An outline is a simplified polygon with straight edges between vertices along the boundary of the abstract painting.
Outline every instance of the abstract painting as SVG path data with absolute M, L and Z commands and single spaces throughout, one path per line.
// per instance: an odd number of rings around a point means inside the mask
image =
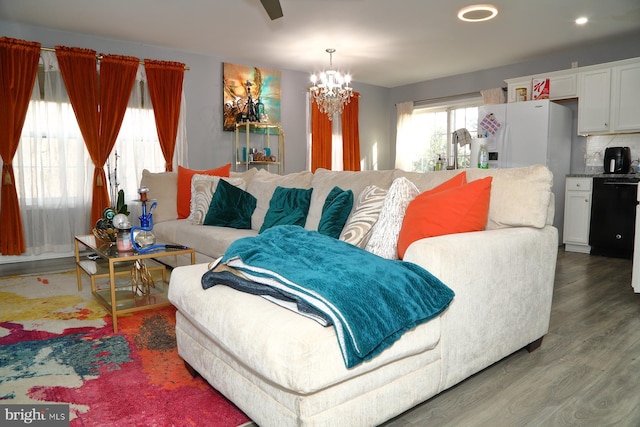
M 280 99 L 281 77 L 280 71 L 227 63 L 223 63 L 224 119 L 224 131 L 234 131 L 236 123 L 248 121 L 280 124 Z

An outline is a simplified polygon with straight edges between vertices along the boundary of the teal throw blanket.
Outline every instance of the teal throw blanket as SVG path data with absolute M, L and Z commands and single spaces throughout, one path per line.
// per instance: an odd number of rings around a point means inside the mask
M 287 225 L 270 228 L 258 236 L 243 238 L 234 242 L 217 262 L 236 270 L 256 285 L 265 287 L 264 295 L 282 294 L 285 300 L 293 300 L 312 307 L 329 317 L 335 329 L 346 367 L 350 368 L 374 357 L 399 339 L 404 332 L 437 316 L 446 309 L 454 296 L 454 292 L 422 267 L 408 262 L 384 259 L 345 242 L 296 226 Z M 214 268 L 203 275 L 202 284 L 205 289 L 216 284 L 227 284 Z

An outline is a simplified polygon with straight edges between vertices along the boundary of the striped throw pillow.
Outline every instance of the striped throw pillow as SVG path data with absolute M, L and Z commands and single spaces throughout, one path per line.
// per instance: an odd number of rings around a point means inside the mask
M 344 241 L 364 249 L 369 239 L 371 230 L 378 219 L 388 190 L 373 185 L 369 185 L 360 194 L 356 203 L 356 207 L 344 227 L 339 238 Z
M 246 182 L 241 178 L 222 178 L 217 176 L 213 176 L 200 174 L 196 174 L 192 177 L 191 188 L 191 199 L 190 214 L 188 218 L 195 225 L 202 225 L 209 208 L 213 195 L 215 192 L 220 179 L 224 179 L 231 184 L 243 190 L 246 190 Z

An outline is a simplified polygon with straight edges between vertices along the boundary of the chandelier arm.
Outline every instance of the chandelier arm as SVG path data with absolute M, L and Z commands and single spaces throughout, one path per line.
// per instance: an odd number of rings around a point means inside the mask
M 331 121 L 335 114 L 342 113 L 345 104 L 349 104 L 353 93 L 352 88 L 349 87 L 350 77 L 347 73 L 344 75 L 337 70 L 333 69 L 332 56 L 336 49 L 325 49 L 330 56 L 330 66 L 328 70 L 322 72 L 318 75 L 312 74 L 311 79 L 312 85 L 309 89 L 312 96 L 318 106 L 320 112 L 326 113 Z

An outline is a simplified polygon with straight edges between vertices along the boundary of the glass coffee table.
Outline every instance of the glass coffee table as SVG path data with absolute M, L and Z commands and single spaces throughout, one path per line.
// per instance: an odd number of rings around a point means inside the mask
M 171 304 L 167 298 L 168 284 L 166 274 L 166 265 L 157 260 L 163 257 L 181 255 L 189 255 L 191 259 L 191 264 L 195 264 L 195 251 L 191 248 L 169 248 L 163 247 L 142 253 L 134 251 L 126 252 L 119 252 L 115 244 L 106 243 L 91 235 L 80 235 L 74 237 L 78 291 L 82 290 L 82 274 L 88 276 L 91 282 L 91 289 L 93 294 L 102 305 L 111 313 L 114 333 L 118 331 L 117 316 L 122 314 L 151 309 L 167 306 Z M 159 280 L 154 280 L 154 286 L 146 288 L 147 292 L 141 292 L 133 282 L 132 269 L 136 262 L 142 263 L 151 276 L 161 276 Z M 81 250 L 82 246 L 97 255 L 96 259 L 81 259 Z M 100 279 L 109 279 L 105 285 Z

